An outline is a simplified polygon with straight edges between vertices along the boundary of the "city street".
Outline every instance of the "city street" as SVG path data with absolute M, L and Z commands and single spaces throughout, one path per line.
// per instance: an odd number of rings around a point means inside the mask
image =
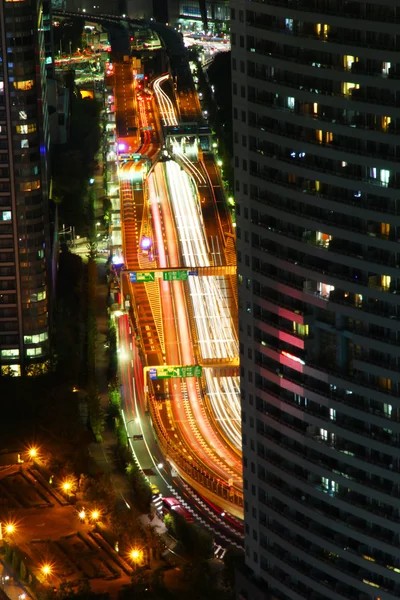
M 149 461 L 167 462 L 163 456 L 167 451 L 169 463 L 203 494 L 240 517 L 243 513 L 229 502 L 241 491 L 240 422 L 237 378 L 225 375 L 221 380 L 206 371 L 202 391 L 195 379 L 156 383 L 144 381 L 142 368 L 148 364 L 194 364 L 199 360 L 217 361 L 222 367 L 237 356 L 237 335 L 229 314 L 230 307 L 236 313 L 236 303 L 230 290 L 231 282 L 209 277 L 188 283 L 153 282 L 133 284 L 122 274 L 122 289 L 124 297 L 128 297 L 134 334 L 127 334 L 129 325 L 120 318 L 119 323 L 121 378 L 129 433 L 136 437 L 140 423 L 146 419 L 139 406 L 145 388 L 146 404 L 151 412 L 153 425 L 166 443 Z M 180 164 L 171 161 L 152 163 L 161 147 L 160 136 L 164 136 L 163 125 L 179 126 L 173 103 L 162 87 L 169 77 L 163 76 L 153 82 L 154 97 L 133 82 L 137 97 L 132 99 L 131 84 L 127 85 L 126 67 L 115 67 L 119 99 L 115 104 L 122 107 L 116 123 L 121 123 L 118 144 L 120 151 L 120 177 L 125 270 L 149 269 L 225 264 L 225 233 L 234 234 L 231 225 L 223 231 L 211 181 L 202 160 L 189 154 L 172 139 L 173 149 Z M 126 118 L 132 104 L 137 106 L 136 126 L 140 126 L 141 138 L 133 160 L 126 154 L 129 141 L 126 137 Z M 192 104 L 194 118 L 200 118 L 199 105 L 192 90 L 185 100 L 187 118 Z M 143 237 L 151 239 L 151 253 L 140 251 Z M 143 457 L 142 447 L 146 442 L 135 439 L 134 452 Z M 193 193 L 198 184 L 204 202 L 196 206 L 198 195 Z M 143 458 L 145 471 L 153 472 L 155 465 Z M 210 228 L 206 230 L 201 215 L 209 216 Z M 204 487 L 205 478 L 211 477 L 216 483 Z M 162 389 L 164 402 L 153 400 Z M 124 85 L 117 81 L 121 70 Z M 135 351 L 137 341 L 143 354 Z M 215 182 L 215 174 L 211 169 L 211 177 Z M 209 238 L 214 249 L 210 253 Z M 223 489 L 223 483 L 233 491 Z M 215 335 L 220 341 L 213 341 Z

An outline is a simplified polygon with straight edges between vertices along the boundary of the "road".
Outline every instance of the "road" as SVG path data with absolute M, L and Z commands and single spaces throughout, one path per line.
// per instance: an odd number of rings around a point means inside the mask
M 190 159 L 176 140 L 172 140 L 177 162 L 163 155 L 161 162 L 153 162 L 162 144 L 157 137 L 157 112 L 162 123 L 168 125 L 178 125 L 174 104 L 162 88 L 170 77 L 166 75 L 152 82 L 158 111 L 151 96 L 142 89 L 132 88 L 136 95 L 137 111 L 136 120 L 141 130 L 141 142 L 136 151 L 143 157 L 139 162 L 120 160 L 121 195 L 125 261 L 128 269 L 137 268 L 208 266 L 225 261 L 222 249 L 214 248 L 211 253 L 206 237 L 197 185 L 211 188 L 202 167 Z M 204 379 L 199 381 L 194 378 L 170 381 L 157 386 L 164 399 L 164 407 L 160 410 L 156 394 L 149 393 L 153 421 L 168 439 L 162 450 L 169 452 L 169 461 L 194 486 L 218 505 L 241 517 L 243 508 L 237 502 L 242 493 L 242 482 L 239 377 L 214 370 L 211 366 L 204 369 Z M 223 368 L 238 356 L 237 332 L 232 321 L 224 277 L 211 277 L 191 278 L 188 283 L 163 281 L 140 285 L 144 287 L 154 316 L 157 308 L 161 309 L 157 330 L 160 334 L 162 353 L 158 358 L 166 364 L 196 364 L 198 358 L 218 362 Z M 131 367 L 125 366 L 122 378 L 125 398 L 136 397 L 135 406 L 130 400 L 126 406 L 130 429 L 138 428 L 144 417 L 138 410 L 138 392 L 147 382 L 139 379 L 140 359 L 138 353 L 131 361 Z M 139 250 L 144 218 L 153 243 L 154 255 L 144 254 Z M 121 91 L 128 100 L 131 89 L 121 67 Z M 117 116 L 117 122 L 124 121 L 126 101 L 122 104 L 116 97 L 116 104 L 124 107 L 122 114 Z M 137 302 L 139 287 L 130 285 L 130 295 Z M 142 216 L 135 214 L 138 198 L 142 198 Z M 213 490 L 205 489 L 204 482 L 211 477 Z M 118 146 L 127 142 L 123 135 L 118 138 Z M 125 360 L 125 352 L 121 347 L 120 357 Z M 136 383 L 131 387 L 132 376 Z

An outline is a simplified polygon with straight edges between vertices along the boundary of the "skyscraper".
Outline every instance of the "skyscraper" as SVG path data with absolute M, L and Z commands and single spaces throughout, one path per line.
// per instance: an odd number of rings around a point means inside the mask
M 254 580 L 273 598 L 281 600 L 394 599 L 400 596 L 400 335 L 400 38 L 399 33 L 400 3 L 382 0 L 349 2 L 340 0 L 231 0 L 231 14 L 238 271 L 240 280 L 240 317 L 246 534 L 246 561 Z M 238 592 L 252 600 L 258 595 L 240 579 Z
M 16 376 L 32 364 L 43 365 L 49 356 L 48 291 L 47 269 L 49 265 L 48 182 L 47 178 L 48 120 L 45 86 L 46 82 L 43 13 L 41 0 L 2 1 L 0 12 L 0 231 L 0 362 L 3 372 L 13 371 Z
M 229 0 L 154 0 L 154 8 L 156 17 L 165 20 L 174 25 L 180 25 L 183 32 L 193 32 L 208 31 L 214 33 L 229 32 Z

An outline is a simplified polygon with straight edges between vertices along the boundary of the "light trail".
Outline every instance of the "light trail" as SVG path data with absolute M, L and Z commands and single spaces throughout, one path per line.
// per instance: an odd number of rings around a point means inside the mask
M 169 382 L 169 394 L 172 399 L 172 408 L 175 421 L 178 425 L 188 447 L 196 450 L 196 455 L 205 466 L 212 464 L 212 471 L 225 480 L 231 478 L 241 481 L 241 464 L 237 457 L 231 455 L 227 447 L 222 443 L 209 423 L 203 407 L 199 401 L 197 385 L 195 378 L 187 378 L 179 386 L 174 382 Z M 188 316 L 185 309 L 186 303 L 184 289 L 181 282 L 174 282 L 173 288 L 169 282 L 162 281 L 160 285 L 164 318 L 167 326 L 165 333 L 167 357 L 172 364 L 193 364 L 194 357 L 189 328 Z M 168 201 L 159 203 L 158 199 L 166 194 L 162 165 L 158 163 L 149 178 L 149 190 L 152 197 L 151 201 L 153 221 L 155 225 L 154 229 L 156 236 L 163 235 L 161 221 L 160 210 L 163 216 L 168 253 L 160 252 L 160 248 L 164 245 L 164 238 L 157 239 L 157 246 L 159 250 L 159 262 L 161 267 L 178 265 L 180 259 L 174 231 L 172 215 L 170 211 Z
M 200 278 L 193 277 L 188 280 L 201 355 L 206 358 L 232 359 L 238 355 L 238 342 L 235 330 L 231 320 L 229 305 L 221 290 L 218 279 L 214 277 Z M 180 168 L 173 160 L 165 163 L 166 177 L 180 242 L 183 262 L 186 266 L 196 265 L 201 266 L 210 266 L 209 251 L 196 192 L 188 174 Z M 208 397 L 221 428 L 237 449 L 241 449 L 240 404 L 240 389 L 238 377 L 233 377 L 231 385 L 224 384 L 211 374 L 206 379 Z
M 238 355 L 238 341 L 231 319 L 229 306 L 221 290 L 218 278 L 190 278 L 189 285 L 201 356 L 207 358 L 231 359 Z M 169 161 L 166 165 L 166 175 L 180 242 L 183 261 L 186 266 L 209 266 L 211 262 L 197 192 L 189 177 L 175 162 Z M 240 410 L 240 390 L 239 377 L 231 377 L 231 385 L 218 384 L 218 378 L 209 375 L 206 379 L 207 386 L 206 390 L 210 403 L 223 431 L 236 448 L 240 451 L 241 443 Z M 164 125 L 177 126 L 178 124 L 173 103 L 166 93 L 162 90 L 161 85 L 169 79 L 168 73 L 154 81 L 154 89 Z M 179 149 L 179 143 L 173 139 L 173 150 L 199 183 L 206 183 L 205 177 Z

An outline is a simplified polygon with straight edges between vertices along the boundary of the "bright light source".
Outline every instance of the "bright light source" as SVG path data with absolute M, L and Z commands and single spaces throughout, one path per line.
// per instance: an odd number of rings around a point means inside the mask
M 6 523 L 4 527 L 5 532 L 10 535 L 11 534 L 13 534 L 16 530 L 16 528 L 15 524 L 11 523 Z
M 35 447 L 30 447 L 28 450 L 28 454 L 31 459 L 36 458 L 38 454 L 38 449 Z
M 225 516 L 225 512 L 222 512 L 221 515 L 221 517 L 224 517 Z
M 126 144 L 124 143 L 118 143 L 118 150 L 121 151 L 125 150 L 126 148 Z
M 75 488 L 75 482 L 73 478 L 70 477 L 66 479 L 61 483 L 61 487 L 62 491 L 68 495 L 73 493 Z
M 136 549 L 132 549 L 129 554 L 129 556 L 133 561 L 137 562 L 140 560 L 141 554 L 140 550 Z
M 151 247 L 153 243 L 152 239 L 151 238 L 147 236 L 143 236 L 140 241 L 140 246 L 142 250 L 149 250 Z
M 90 516 L 93 521 L 98 521 L 100 517 L 100 511 L 95 509 L 91 512 Z
M 41 568 L 42 573 L 46 576 L 50 575 L 52 571 L 52 568 L 50 564 L 44 564 Z
M 89 184 L 92 185 L 93 185 L 95 180 L 92 178 L 89 179 Z
M 157 468 L 160 469 L 162 469 L 164 467 L 163 462 L 162 464 L 161 462 L 157 464 Z
M 222 160 L 218 160 L 217 163 L 218 166 L 221 167 L 222 167 L 223 163 Z
M 83 521 L 86 517 L 86 513 L 84 509 L 81 509 L 78 514 L 79 518 Z

